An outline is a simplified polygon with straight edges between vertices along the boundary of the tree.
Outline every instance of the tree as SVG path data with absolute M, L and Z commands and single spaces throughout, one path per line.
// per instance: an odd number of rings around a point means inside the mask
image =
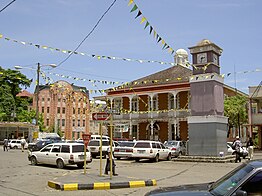
M 1 118 L 5 121 L 11 121 L 11 120 L 15 121 L 16 119 L 15 115 L 17 112 L 17 107 L 19 112 L 21 102 L 19 102 L 17 97 L 16 96 L 21 90 L 21 86 L 25 87 L 29 87 L 31 83 L 31 79 L 30 81 L 26 76 L 22 74 L 18 71 L 9 69 L 5 70 L 0 65 L 0 97 L 1 101 L 0 104 L 0 108 Z
M 232 96 L 225 99 L 224 104 L 224 115 L 229 118 L 228 123 L 229 123 L 229 127 L 231 128 L 233 127 L 240 128 L 243 124 L 248 122 L 247 113 L 247 109 L 246 105 L 247 103 L 247 99 L 243 96 L 238 95 L 236 96 Z

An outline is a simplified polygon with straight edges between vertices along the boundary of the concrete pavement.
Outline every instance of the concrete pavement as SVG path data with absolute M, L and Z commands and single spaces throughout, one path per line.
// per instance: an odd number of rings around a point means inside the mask
M 76 172 L 71 172 L 62 176 L 48 181 L 48 186 L 55 189 L 60 190 L 104 190 L 111 189 L 130 188 L 134 188 L 150 186 L 156 186 L 157 182 L 156 177 L 152 179 L 145 179 L 133 176 L 121 175 L 121 174 L 117 176 L 112 176 L 112 179 L 110 179 L 110 175 L 104 175 L 100 176 L 97 172 L 98 171 L 87 170 L 87 174 Z M 254 154 L 254 159 L 262 159 L 262 151 L 256 151 Z M 247 161 L 249 161 L 246 159 L 242 159 L 242 162 Z M 222 165 L 225 163 L 218 163 Z M 207 163 L 210 164 L 216 164 L 214 163 Z

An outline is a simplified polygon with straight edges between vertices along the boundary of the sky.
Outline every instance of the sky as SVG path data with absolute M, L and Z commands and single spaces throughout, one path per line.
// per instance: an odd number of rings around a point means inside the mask
M 90 97 L 99 96 L 98 90 L 104 90 L 123 83 L 132 81 L 168 68 L 174 63 L 174 55 L 167 49 L 163 49 L 161 42 L 157 43 L 153 33 L 150 34 L 150 26 L 168 46 L 175 51 L 181 48 L 185 49 L 189 54 L 189 62 L 192 63 L 192 57 L 189 51 L 188 47 L 194 46 L 203 39 L 207 39 L 224 49 L 220 58 L 221 74 L 225 74 L 224 83 L 248 94 L 248 86 L 258 86 L 262 77 L 262 64 L 260 63 L 262 38 L 261 12 L 262 0 L 136 0 L 130 6 L 128 0 L 16 0 L 0 13 L 0 33 L 2 37 L 0 41 L 0 66 L 5 69 L 13 69 L 17 65 L 24 67 L 19 71 L 34 81 L 28 91 L 33 93 L 36 82 L 36 69 L 37 63 L 41 63 L 41 70 L 51 81 L 64 80 L 79 86 L 84 86 L 91 91 Z M 85 37 L 87 37 L 75 54 L 63 62 L 69 55 L 62 51 L 74 51 Z M 6 6 L 12 0 L 0 0 L 0 10 Z M 49 79 L 40 78 L 40 84 L 45 84 Z M 47 64 L 58 64 L 57 68 L 50 68 Z M 132 12 L 133 5 L 137 5 L 138 9 Z M 147 20 L 150 25 L 144 28 Z M 147 18 L 142 24 L 142 17 Z M 136 17 L 139 11 L 143 14 Z M 148 63 L 139 60 L 152 61 Z M 105 55 L 105 59 L 99 58 Z M 58 47 L 59 51 L 53 50 Z M 124 59 L 132 59 L 128 61 Z

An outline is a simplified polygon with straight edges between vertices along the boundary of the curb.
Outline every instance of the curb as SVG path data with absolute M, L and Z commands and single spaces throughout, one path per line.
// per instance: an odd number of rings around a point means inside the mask
M 68 184 L 59 183 L 52 181 L 48 181 L 48 186 L 55 189 L 60 190 L 68 191 L 79 190 L 104 190 L 109 189 L 128 188 L 136 188 L 150 186 L 156 186 L 157 184 L 155 179 L 151 179 L 153 180 L 139 181 L 120 182 L 109 183 L 111 182 L 98 182 L 87 184 L 72 183 Z

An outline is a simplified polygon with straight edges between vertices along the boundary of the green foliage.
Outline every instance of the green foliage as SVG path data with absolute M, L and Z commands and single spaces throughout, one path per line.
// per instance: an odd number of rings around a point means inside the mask
M 2 121 L 16 121 L 17 119 L 14 114 L 18 115 L 21 112 L 26 109 L 27 111 L 27 107 L 29 103 L 26 101 L 22 101 L 21 98 L 15 96 L 21 91 L 21 86 L 25 87 L 29 87 L 31 83 L 31 81 L 30 80 L 26 78 L 26 76 L 22 74 L 18 71 L 9 69 L 5 70 L 0 65 L 0 100 L 1 98 L 0 107 L 0 113 L 1 113 L 0 117 Z
M 224 115 L 228 117 L 229 119 L 229 126 L 232 127 L 238 127 L 242 125 L 248 121 L 247 110 L 246 103 L 247 105 L 247 100 L 244 96 L 236 95 L 238 96 L 234 96 L 226 98 L 224 102 Z

